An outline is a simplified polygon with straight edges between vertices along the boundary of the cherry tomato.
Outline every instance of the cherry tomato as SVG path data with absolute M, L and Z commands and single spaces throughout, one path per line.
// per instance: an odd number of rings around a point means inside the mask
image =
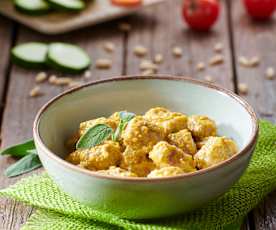
M 216 21 L 219 15 L 220 9 L 220 5 L 218 1 L 216 0 L 184 0 L 182 12 L 183 12 L 183 17 L 191 28 L 198 30 L 207 30 L 211 28 L 212 26 Z
M 275 9 L 276 5 L 276 0 L 243 0 L 245 6 L 250 16 L 257 19 L 268 19 L 273 13 Z
M 134 7 L 138 6 L 142 4 L 142 0 L 111 0 L 111 3 L 118 6 L 129 7 Z

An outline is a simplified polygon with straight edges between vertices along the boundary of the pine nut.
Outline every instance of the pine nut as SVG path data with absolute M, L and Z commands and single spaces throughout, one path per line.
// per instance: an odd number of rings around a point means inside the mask
M 162 54 L 156 54 L 154 58 L 154 62 L 157 64 L 161 64 L 163 62 L 163 58 L 164 59 Z
M 70 82 L 68 86 L 71 88 L 76 87 L 78 87 L 82 85 L 82 82 L 80 81 L 73 81 L 71 82 Z
M 35 80 L 38 84 L 39 83 L 44 82 L 47 78 L 47 74 L 45 72 L 41 72 L 37 74 Z
M 239 64 L 244 67 L 255 67 L 259 65 L 260 63 L 260 58 L 257 56 L 255 56 L 250 59 L 247 58 L 243 56 L 242 56 L 240 57 L 239 58 Z
M 222 52 L 223 48 L 223 44 L 219 42 L 220 43 L 216 43 L 214 47 L 214 51 L 218 53 Z
M 57 79 L 56 75 L 52 75 L 48 78 L 50 79 L 48 80 L 50 84 L 55 84 L 56 79 Z
M 204 80 L 208 82 L 214 82 L 213 78 L 211 77 L 213 76 L 208 75 L 204 77 Z
M 181 47 L 177 47 L 177 46 L 173 48 L 172 52 L 174 56 L 180 58 L 178 57 L 182 57 L 183 53 L 183 51 Z
M 197 70 L 199 71 L 203 71 L 205 68 L 205 64 L 203 62 L 199 62 L 196 67 Z
M 155 73 L 153 69 L 148 69 L 146 70 L 141 73 L 143 76 L 148 75 L 153 75 Z
M 275 72 L 274 68 L 270 67 L 266 69 L 266 73 L 265 74 L 267 79 L 272 80 L 275 78 Z
M 107 69 L 111 68 L 112 64 L 112 61 L 109 59 L 99 59 L 97 60 L 96 61 L 96 68 L 99 69 Z
M 251 58 L 250 62 L 250 66 L 253 67 L 258 66 L 260 62 L 260 58 L 257 56 L 255 56 Z
M 250 62 L 246 57 L 242 56 L 240 56 L 238 62 L 239 60 L 239 64 L 244 67 L 249 67 L 250 66 Z
M 31 97 L 37 97 L 43 95 L 43 92 L 42 94 L 41 90 L 39 86 L 36 86 L 30 90 L 29 95 Z
M 112 53 L 114 51 L 115 47 L 114 43 L 110 42 L 106 42 L 105 44 L 104 42 L 103 48 L 104 46 L 104 50 L 110 53 Z
M 72 78 L 66 77 L 59 77 L 58 79 L 57 77 L 54 83 L 56 85 L 63 86 L 64 85 L 68 85 L 73 81 Z
M 222 64 L 224 61 L 224 59 L 222 55 L 216 55 L 210 59 L 209 64 L 209 65 L 214 66 L 215 65 Z
M 241 83 L 238 85 L 238 89 L 239 93 L 244 95 L 248 94 L 248 88 L 247 84 L 243 83 Z
M 139 57 L 141 57 L 145 56 L 148 52 L 148 51 L 144 46 L 138 45 L 134 47 L 134 54 Z
M 157 65 L 153 63 L 149 60 L 143 60 L 140 64 L 140 70 L 144 70 L 151 69 L 154 71 L 156 71 L 158 69 Z
M 89 78 L 91 77 L 91 71 L 90 70 L 86 70 L 84 74 L 84 78 L 88 79 Z

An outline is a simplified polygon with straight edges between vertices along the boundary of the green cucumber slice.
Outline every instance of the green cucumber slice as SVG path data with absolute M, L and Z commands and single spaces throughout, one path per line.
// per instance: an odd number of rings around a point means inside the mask
M 83 71 L 89 67 L 90 63 L 91 63 L 90 58 L 86 52 L 81 48 L 77 46 L 71 44 L 63 43 L 53 43 L 49 45 L 49 47 L 47 57 L 47 64 L 54 69 L 64 72 L 69 73 L 79 73 Z
M 47 0 L 47 1 L 52 8 L 55 9 L 60 10 L 77 11 L 83 10 L 85 7 L 85 3 L 81 0 Z
M 11 56 L 13 63 L 26 68 L 42 68 L 46 66 L 46 58 L 48 49 L 48 45 L 43 43 L 37 42 L 31 42 L 29 43 L 21 44 L 14 47 L 11 52 Z
M 50 7 L 48 3 L 44 0 L 15 0 L 14 3 L 17 10 L 23 13 L 31 15 L 39 15 L 47 13 L 50 9 Z

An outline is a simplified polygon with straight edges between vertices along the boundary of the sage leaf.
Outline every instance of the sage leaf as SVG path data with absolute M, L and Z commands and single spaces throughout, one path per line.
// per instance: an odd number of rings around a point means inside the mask
M 121 111 L 119 114 L 120 119 L 124 122 L 128 122 L 136 116 L 134 113 L 129 112 L 125 111 Z
M 117 141 L 121 135 L 123 131 L 127 125 L 129 121 L 133 119 L 136 115 L 133 113 L 125 111 L 121 111 L 119 114 L 120 119 L 119 124 L 114 133 L 112 136 L 112 140 L 115 141 Z
M 80 137 L 80 138 L 76 145 L 76 149 L 81 149 L 90 148 L 100 144 L 107 139 L 108 139 L 113 132 L 113 129 L 110 127 L 104 124 L 97 124 L 86 131 L 84 135 Z
M 37 150 L 36 149 L 33 149 L 25 151 L 28 153 L 26 154 L 33 154 L 31 153 L 37 154 Z
M 32 139 L 27 141 L 23 143 L 22 143 L 9 147 L 5 149 L 0 150 L 0 155 L 8 155 L 16 157 L 23 157 L 31 153 L 28 152 L 35 149 L 35 145 L 33 140 Z
M 5 174 L 8 177 L 12 177 L 16 176 L 29 172 L 42 166 L 42 165 L 38 156 L 36 153 L 30 153 L 30 154 L 25 156 L 15 163 L 6 169 Z
M 115 131 L 112 135 L 112 139 L 113 141 L 117 141 L 120 135 L 122 127 L 121 129 L 121 121 L 120 121 L 118 126 Z

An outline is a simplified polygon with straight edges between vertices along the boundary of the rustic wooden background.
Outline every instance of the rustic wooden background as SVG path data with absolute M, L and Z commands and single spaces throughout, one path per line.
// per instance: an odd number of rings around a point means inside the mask
M 189 31 L 183 24 L 181 18 L 181 0 L 163 2 L 163 4 L 144 10 L 136 15 L 122 19 L 58 36 L 47 36 L 40 34 L 0 16 L 0 100 L 1 104 L 0 113 L 2 148 L 32 137 L 32 122 L 37 111 L 45 102 L 65 89 L 45 83 L 40 86 L 46 95 L 36 98 L 28 97 L 29 90 L 35 85 L 35 77 L 37 71 L 24 70 L 10 63 L 10 48 L 16 44 L 29 41 L 63 41 L 75 43 L 82 47 L 89 53 L 93 60 L 100 57 L 111 57 L 114 65 L 108 70 L 99 70 L 91 68 L 92 76 L 89 80 L 105 79 L 114 76 L 139 73 L 139 65 L 140 61 L 133 53 L 133 47 L 138 44 L 142 44 L 149 49 L 148 58 L 152 58 L 156 53 L 163 53 L 165 62 L 160 66 L 159 73 L 164 73 L 189 76 L 202 80 L 207 75 L 211 75 L 217 84 L 237 92 L 238 83 L 247 83 L 250 92 L 244 96 L 254 107 L 259 116 L 275 122 L 276 118 L 276 80 L 267 80 L 264 76 L 265 69 L 270 66 L 276 67 L 276 20 L 263 23 L 254 22 L 246 15 L 239 0 L 222 1 L 222 9 L 219 21 L 210 33 L 197 33 Z M 243 225 L 243 229 L 256 229 L 261 230 L 276 229 L 276 192 L 272 193 L 251 212 Z M 17 230 L 24 223 L 34 210 L 19 203 L 5 199 L 0 199 L 0 230 Z M 198 72 L 195 67 L 198 62 L 208 60 L 214 55 L 213 46 L 220 41 L 224 45 L 223 54 L 225 60 L 222 65 L 211 67 L 204 71 Z M 24 176 L 9 179 L 2 175 L 7 166 L 16 161 L 10 157 L 0 157 L 0 187 L 3 188 L 14 183 Z M 251 57 L 257 55 L 262 59 L 260 65 L 255 68 L 244 68 L 239 65 L 238 59 L 241 55 Z M 103 41 L 111 41 L 117 46 L 114 54 L 107 54 L 102 48 Z M 132 24 L 132 31 L 126 32 L 118 31 L 118 23 L 123 21 Z M 178 59 L 172 56 L 171 49 L 175 46 L 183 47 L 183 57 Z

